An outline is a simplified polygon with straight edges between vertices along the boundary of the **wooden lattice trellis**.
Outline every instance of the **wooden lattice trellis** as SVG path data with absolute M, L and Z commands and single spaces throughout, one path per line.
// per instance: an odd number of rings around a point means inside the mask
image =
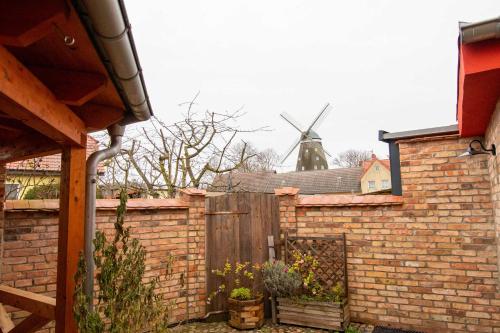
M 339 282 L 343 284 L 344 289 L 347 297 L 348 290 L 347 271 L 346 260 L 347 256 L 345 234 L 331 237 L 294 237 L 285 232 L 285 263 L 290 264 L 293 260 L 293 255 L 294 251 L 298 251 L 303 254 L 308 254 L 314 256 L 319 263 L 316 273 L 317 277 L 321 284 L 327 287 L 331 287 L 335 285 Z

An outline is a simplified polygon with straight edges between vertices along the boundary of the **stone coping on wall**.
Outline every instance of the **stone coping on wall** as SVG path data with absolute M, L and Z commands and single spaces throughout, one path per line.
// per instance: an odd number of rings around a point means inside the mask
M 127 210 L 153 209 L 185 209 L 189 208 L 189 203 L 179 199 L 129 199 L 127 202 Z M 4 208 L 5 211 L 48 210 L 59 210 L 59 200 L 55 199 L 49 199 L 47 200 L 6 200 Z M 117 208 L 119 204 L 119 199 L 96 199 L 96 208 L 99 210 L 113 210 Z
M 314 195 L 312 196 L 299 196 L 296 206 L 304 206 L 308 207 L 315 206 L 337 206 L 341 207 L 352 206 L 384 206 L 403 205 L 403 196 L 385 195 Z

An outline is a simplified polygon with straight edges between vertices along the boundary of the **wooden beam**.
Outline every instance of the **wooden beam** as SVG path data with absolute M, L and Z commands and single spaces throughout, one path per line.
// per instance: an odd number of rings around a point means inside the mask
M 24 124 L 34 129 L 61 144 L 69 144 L 83 146 L 86 139 L 86 134 L 85 125 L 82 120 L 75 115 L 68 107 L 58 101 L 50 90 L 42 83 L 21 63 L 6 49 L 0 45 L 0 110 L 14 118 L 23 121 Z
M 8 332 L 15 327 L 15 326 L 2 304 L 0 304 L 0 332 Z
M 9 163 L 15 161 L 21 160 L 59 153 L 61 148 L 57 143 L 37 133 L 33 133 L 31 134 L 25 134 L 21 137 L 9 142 L 4 142 L 0 143 L 0 163 Z
M 95 104 L 87 104 L 81 107 L 74 107 L 73 109 L 78 116 L 85 122 L 87 131 L 90 132 L 101 130 L 110 126 L 111 125 L 116 123 L 123 119 L 125 111 L 118 108 L 103 105 Z
M 4 285 L 0 285 L 0 303 L 6 304 L 29 312 L 38 316 L 49 319 L 55 319 L 56 300 L 50 297 L 26 291 L 10 287 Z
M 54 32 L 54 26 L 63 24 L 66 20 L 66 12 L 68 12 L 68 8 L 62 0 L 46 0 L 42 1 L 38 0 L 17 0 L 13 1 L 0 1 L 0 44 L 19 47 L 25 47 L 41 39 L 47 35 Z
M 31 314 L 12 329 L 9 333 L 32 333 L 37 331 L 44 327 L 45 325 L 51 321 L 51 320 L 46 318 L 40 317 L 34 314 Z
M 64 147 L 62 154 L 62 168 L 61 175 L 59 229 L 58 247 L 56 303 L 56 333 L 76 333 L 77 329 L 73 314 L 73 295 L 75 287 L 74 277 L 77 270 L 78 259 L 81 251 L 83 251 L 84 241 L 85 187 L 85 179 L 86 149 L 78 147 Z
M 105 90 L 107 82 L 107 76 L 97 73 L 64 70 L 46 67 L 30 66 L 29 68 L 35 76 L 36 76 L 51 90 L 59 101 L 67 105 L 80 106 L 84 104 Z

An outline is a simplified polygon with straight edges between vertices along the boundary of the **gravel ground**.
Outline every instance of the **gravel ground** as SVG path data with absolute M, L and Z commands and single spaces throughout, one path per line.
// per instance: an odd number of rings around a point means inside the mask
M 178 326 L 172 329 L 172 333 L 231 333 L 239 332 L 272 333 L 324 333 L 329 331 L 324 330 L 307 328 L 297 326 L 279 325 L 272 325 L 271 323 L 267 323 L 261 328 L 257 330 L 252 330 L 240 331 L 230 327 L 226 322 L 217 322 L 215 323 L 192 323 Z M 357 324 L 353 323 L 352 325 L 360 329 L 360 333 L 372 333 L 374 326 Z

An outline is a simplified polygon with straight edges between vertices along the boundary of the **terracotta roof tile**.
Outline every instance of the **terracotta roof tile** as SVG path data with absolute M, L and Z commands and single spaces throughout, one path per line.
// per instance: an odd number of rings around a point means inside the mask
M 34 159 L 30 159 L 8 163 L 7 166 L 7 170 L 24 171 L 51 171 L 56 172 L 60 171 L 61 167 L 61 154 L 54 154 Z M 96 139 L 89 135 L 87 138 L 87 157 L 91 154 L 99 149 L 99 143 Z M 98 173 L 105 172 L 105 167 L 101 162 L 98 167 Z
M 181 189 L 181 192 L 185 194 L 190 195 L 205 196 L 206 194 L 206 190 L 202 189 L 190 188 L 184 188 L 186 189 Z
M 127 202 L 127 209 L 131 210 L 138 209 L 171 209 L 188 208 L 189 206 L 187 202 L 177 199 L 129 199 Z M 8 211 L 29 210 L 59 210 L 59 200 L 55 199 L 49 199 L 45 200 L 5 200 L 4 210 Z M 119 199 L 99 199 L 95 201 L 97 210 L 112 210 L 117 208 L 119 204 Z
M 300 189 L 291 187 L 286 187 L 282 188 L 279 188 L 275 189 L 275 195 L 279 196 L 290 195 L 295 195 L 299 193 Z

